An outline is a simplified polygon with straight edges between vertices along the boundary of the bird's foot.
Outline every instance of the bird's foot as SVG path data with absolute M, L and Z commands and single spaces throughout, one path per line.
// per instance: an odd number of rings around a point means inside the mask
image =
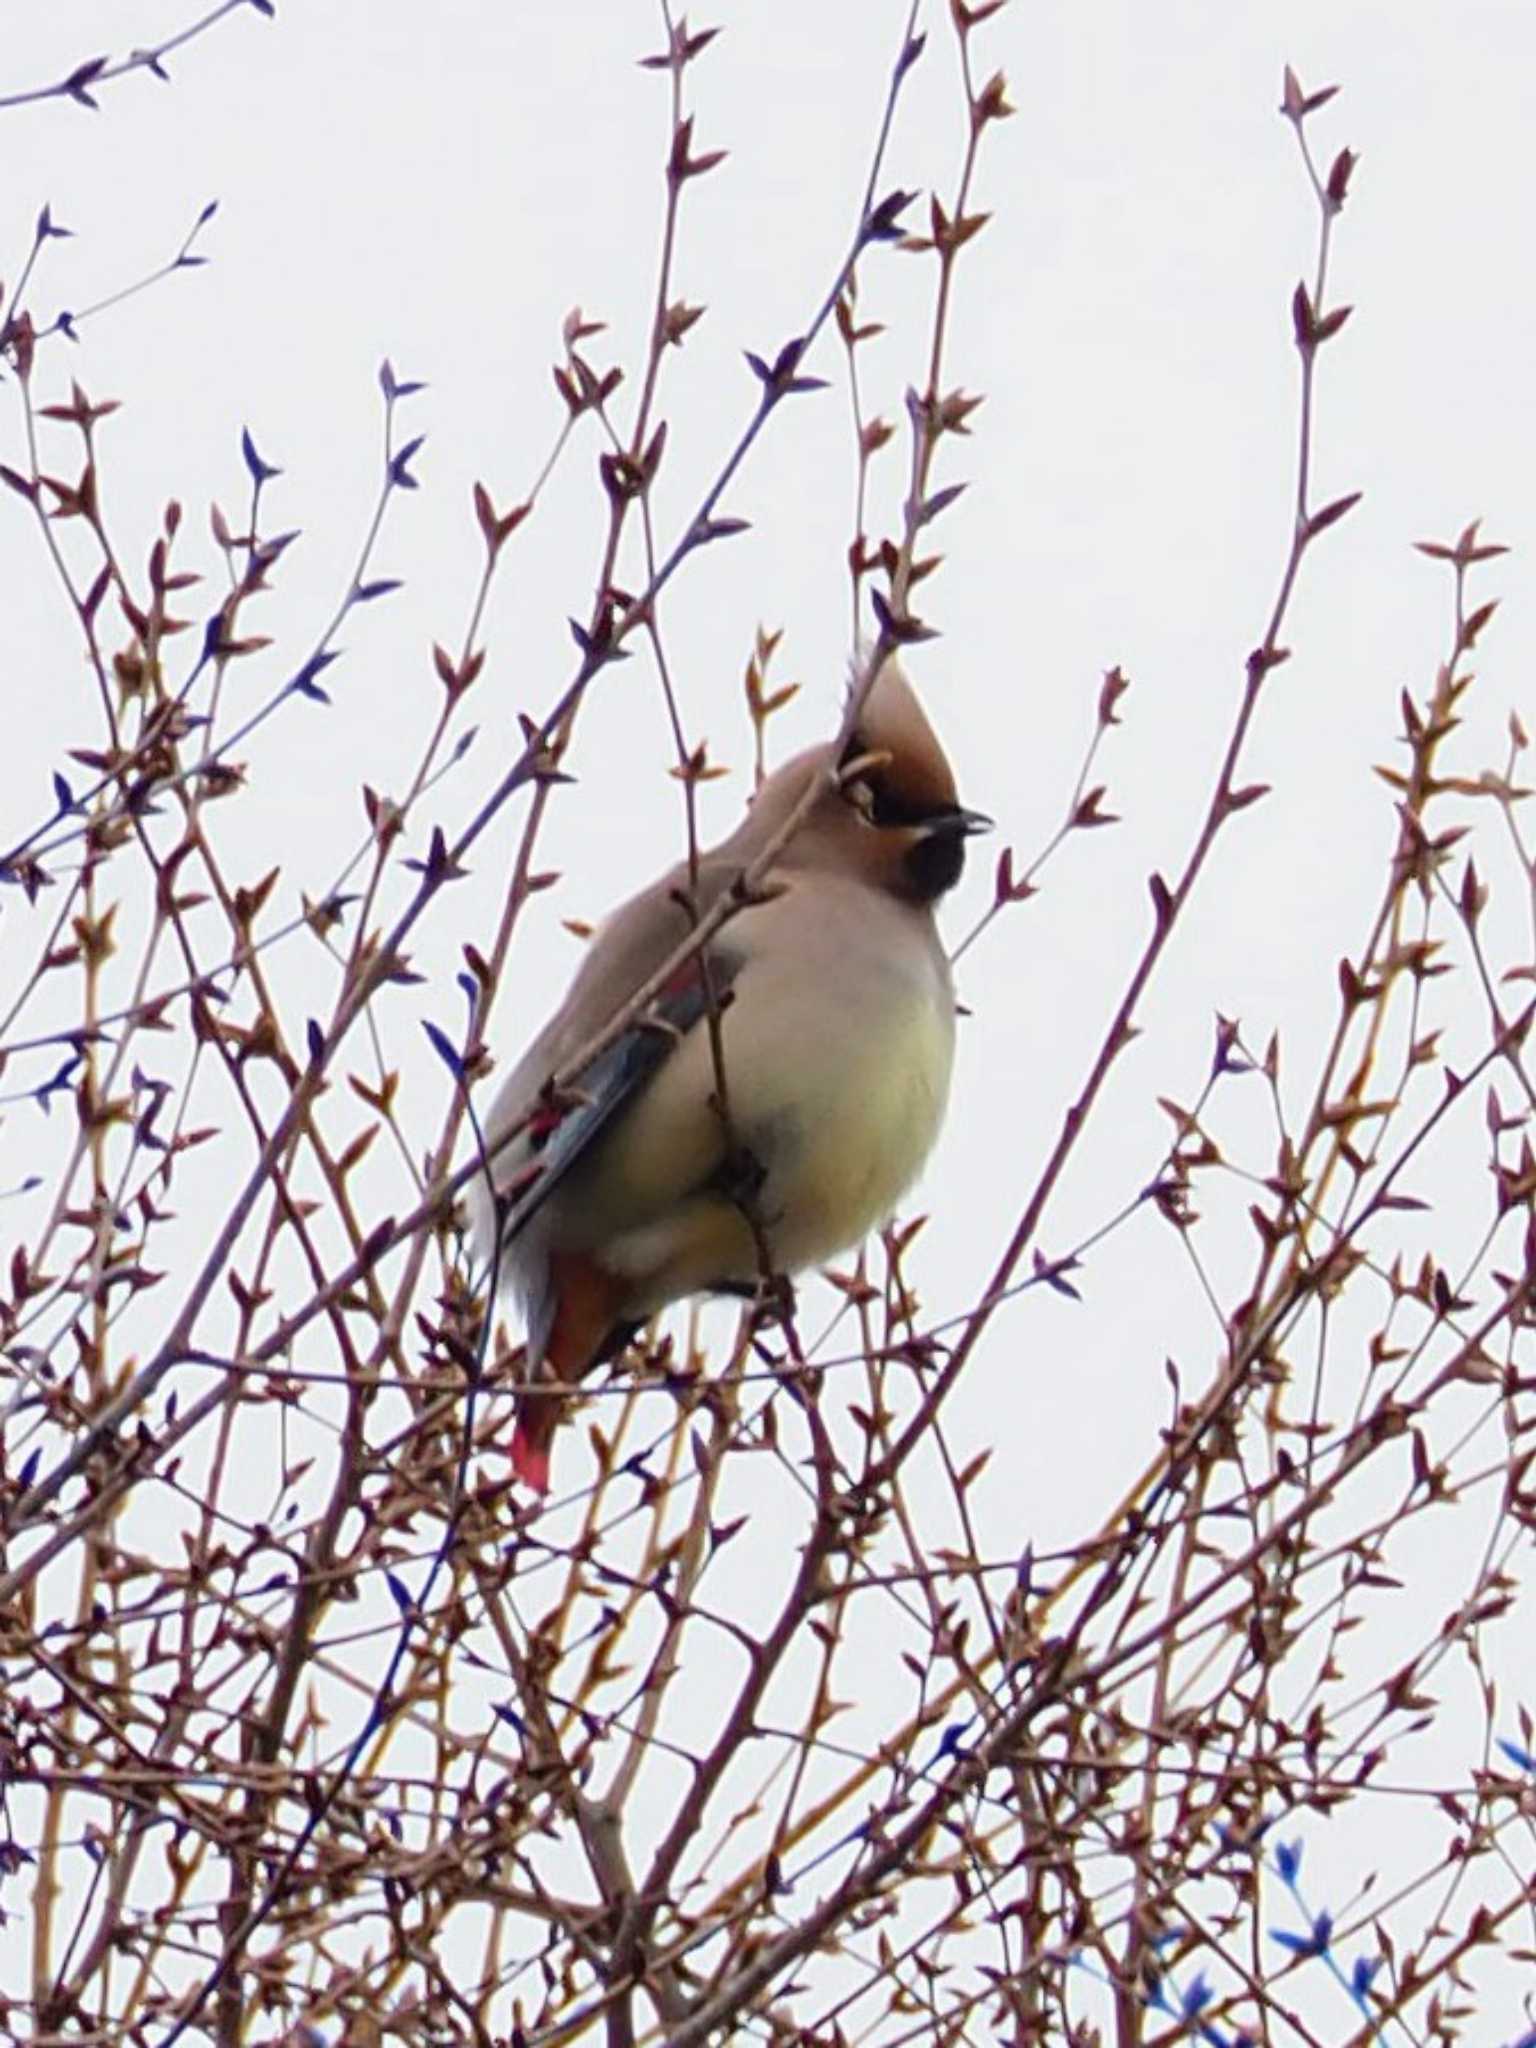
M 797 1298 L 793 1283 L 787 1275 L 775 1272 L 760 1279 L 753 1291 L 754 1309 L 760 1323 L 777 1325 L 784 1329 L 791 1326 L 797 1310 Z
M 738 1143 L 729 1151 L 716 1176 L 716 1184 L 722 1196 L 740 1210 L 747 1220 L 755 1225 L 760 1221 L 760 1198 L 767 1179 L 767 1170 L 750 1147 Z

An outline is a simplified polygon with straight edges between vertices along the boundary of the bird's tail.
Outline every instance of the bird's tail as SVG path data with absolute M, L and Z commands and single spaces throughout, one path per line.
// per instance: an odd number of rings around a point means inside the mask
M 510 1452 L 513 1474 L 538 1494 L 547 1494 L 550 1485 L 551 1447 L 561 1405 L 558 1395 L 531 1388 L 521 1396 Z
M 518 1398 L 517 1415 L 510 1455 L 515 1475 L 540 1495 L 549 1489 L 552 1441 L 567 1402 L 563 1389 L 574 1385 L 628 1336 L 628 1328 L 615 1321 L 620 1288 L 614 1278 L 585 1254 L 556 1253 L 549 1260 L 545 1291 L 530 1311 L 525 1369 L 529 1377 Z

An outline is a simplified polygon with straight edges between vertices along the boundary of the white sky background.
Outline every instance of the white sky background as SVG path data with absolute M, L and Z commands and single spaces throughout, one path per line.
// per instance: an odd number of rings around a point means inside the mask
M 916 1268 L 931 1311 L 960 1310 L 979 1289 L 1150 922 L 1146 874 L 1182 860 L 1285 555 L 1298 378 L 1287 303 L 1313 252 L 1314 211 L 1278 101 L 1282 65 L 1344 92 L 1316 123 L 1324 156 L 1347 142 L 1361 158 L 1335 247 L 1334 288 L 1357 312 L 1320 363 L 1319 496 L 1363 488 L 1365 501 L 1314 553 L 1248 763 L 1276 794 L 1235 824 L 1140 1021 L 1146 1028 L 1042 1232 L 1052 1252 L 1102 1220 L 1148 1177 L 1169 1135 L 1155 1096 L 1193 1097 L 1207 1068 L 1214 1010 L 1240 1016 L 1257 1044 L 1278 1026 L 1298 1083 L 1334 1022 L 1336 959 L 1360 941 L 1394 823 L 1370 763 L 1390 758 L 1399 688 L 1425 685 L 1445 643 L 1449 581 L 1409 548 L 1476 517 L 1516 550 L 1486 581 L 1507 603 L 1487 641 L 1464 766 L 1494 762 L 1533 667 L 1535 164 L 1530 141 L 1536 29 L 1516 5 L 1016 4 L 977 36 L 982 67 L 1003 66 L 1020 114 L 988 137 L 977 196 L 997 217 L 960 262 L 949 380 L 988 395 L 968 444 L 947 443 L 939 479 L 972 486 L 938 529 L 947 565 L 919 594 L 941 637 L 911 663 L 975 803 L 1025 855 L 1055 827 L 1089 730 L 1101 671 L 1118 661 L 1133 683 L 1101 767 L 1121 826 L 1071 842 L 1036 902 L 1011 912 L 967 959 L 955 1107 L 920 1200 L 936 1212 Z M 268 510 L 303 532 L 258 625 L 283 637 L 249 692 L 278 683 L 340 596 L 377 486 L 380 358 L 429 383 L 402 423 L 430 435 L 377 564 L 406 587 L 348 622 L 330 710 L 293 707 L 255 743 L 247 879 L 281 857 L 287 901 L 325 887 L 363 829 L 358 785 L 399 786 L 436 702 L 429 643 L 457 643 L 480 560 L 469 485 L 521 498 L 560 423 L 550 368 L 571 305 L 610 323 L 592 358 L 638 362 L 653 280 L 667 132 L 666 81 L 633 65 L 661 36 L 648 5 L 288 4 L 233 19 L 173 61 L 170 88 L 142 75 L 103 89 L 97 115 L 54 102 L 5 113 L 0 273 L 12 280 L 43 201 L 76 236 L 45 251 L 35 311 L 83 305 L 169 256 L 205 199 L 221 204 L 199 247 L 212 258 L 47 349 L 38 388 L 70 375 L 125 406 L 102 430 L 109 517 L 140 561 L 161 503 L 180 496 L 201 541 L 208 500 L 243 506 L 242 425 L 283 473 Z M 689 75 L 698 146 L 732 155 L 686 194 L 676 290 L 709 312 L 665 369 L 661 529 L 673 534 L 754 402 L 742 350 L 772 355 L 819 301 L 850 232 L 904 7 L 877 0 L 701 10 L 728 29 Z M 1212 1332 L 1167 1232 L 1148 1215 L 1081 1276 L 1093 1314 L 1037 1298 L 994 1334 L 954 1406 L 957 1442 L 998 1441 L 990 1496 L 1041 1549 L 1090 1528 L 1142 1462 L 1168 1402 L 1161 1361 L 1176 1352 L 1192 1385 L 1209 1370 Z M 735 817 L 750 771 L 740 674 L 758 622 L 786 630 L 773 675 L 806 686 L 774 733 L 782 752 L 832 728 L 847 654 L 852 461 L 839 349 L 829 334 L 813 367 L 835 386 L 782 412 L 726 502 L 754 531 L 695 558 L 662 613 L 689 728 L 737 772 L 705 795 L 715 831 Z M 566 880 L 528 919 L 498 1027 L 508 1057 L 541 1018 L 576 958 L 561 917 L 594 917 L 681 850 L 681 810 L 656 689 L 641 657 L 602 678 L 542 848 Z M 443 804 L 461 816 L 517 744 L 512 714 L 549 705 L 573 666 L 566 616 L 587 611 L 603 512 L 590 442 L 510 549 L 488 620 L 477 746 Z M 9 743 L 0 762 L 7 839 L 44 810 L 56 750 L 92 734 L 87 682 L 19 498 L 0 499 Z M 0 92 L 178 27 L 173 1 L 12 5 L 0 50 Z M 393 999 L 394 1050 L 425 1087 L 440 1088 L 416 1018 L 457 1026 L 456 941 L 491 929 L 510 832 L 501 830 L 421 959 L 435 985 Z M 893 416 L 922 371 L 929 270 L 921 259 L 877 252 L 861 272 L 861 312 L 891 329 L 861 359 L 870 405 Z M 901 112 L 885 184 L 950 188 L 962 140 L 952 41 L 940 9 Z M 990 847 L 947 915 L 957 936 L 990 898 Z M 877 468 L 879 525 L 895 516 L 904 459 L 893 445 Z M 25 1111 L 7 1125 L 6 1184 L 24 1172 Z M 17 411 L 0 392 L 0 460 L 18 461 Z M 1228 1281 L 1245 1271 L 1251 1240 L 1234 1227 Z

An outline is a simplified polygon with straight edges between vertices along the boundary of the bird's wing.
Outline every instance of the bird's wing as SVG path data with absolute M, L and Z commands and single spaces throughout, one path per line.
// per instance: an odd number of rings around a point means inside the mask
M 548 1083 L 686 938 L 692 921 L 677 897 L 686 875 L 676 871 L 620 909 L 595 936 L 564 1003 L 509 1077 L 492 1111 L 490 1135 L 494 1180 L 499 1190 L 515 1189 L 500 1221 L 499 1241 L 503 1249 L 521 1233 L 624 1108 L 706 1016 L 712 1003 L 726 1001 L 743 959 L 728 937 L 714 939 L 704 953 L 685 961 L 646 1013 L 590 1064 L 565 1096 L 550 1095 Z M 739 871 L 736 862 L 706 862 L 697 890 L 701 909 L 707 909 Z M 527 1119 L 527 1130 L 509 1145 L 497 1145 L 498 1133 Z
M 711 1004 L 726 998 L 740 962 L 713 955 L 708 983 L 696 959 L 658 997 L 648 1012 L 587 1068 L 569 1096 L 537 1104 L 530 1129 L 531 1154 L 539 1169 L 537 1176 L 513 1202 L 502 1225 L 501 1241 L 504 1246 L 521 1232 L 637 1092 L 673 1054 L 680 1041 L 705 1017 Z

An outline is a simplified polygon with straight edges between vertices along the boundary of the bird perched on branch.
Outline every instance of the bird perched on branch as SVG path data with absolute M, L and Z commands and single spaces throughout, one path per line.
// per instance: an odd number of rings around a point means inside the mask
M 647 1318 L 671 1302 L 704 1291 L 742 1291 L 829 1259 L 885 1220 L 931 1151 L 947 1101 L 954 1042 L 954 995 L 932 908 L 961 876 L 967 837 L 991 822 L 960 805 L 948 761 L 904 674 L 888 659 L 874 680 L 840 760 L 828 744 L 797 755 L 766 779 L 734 833 L 699 859 L 695 878 L 683 862 L 619 908 L 597 932 L 564 1000 L 500 1089 L 487 1128 L 488 1167 L 472 1196 L 477 1244 L 527 1320 L 526 1376 L 510 1455 L 518 1477 L 544 1492 L 563 1389 L 615 1354 Z M 643 1012 L 573 1080 L 569 1067 L 730 894 L 741 905 L 682 961 Z M 763 857 L 803 806 L 809 807 L 760 874 Z

